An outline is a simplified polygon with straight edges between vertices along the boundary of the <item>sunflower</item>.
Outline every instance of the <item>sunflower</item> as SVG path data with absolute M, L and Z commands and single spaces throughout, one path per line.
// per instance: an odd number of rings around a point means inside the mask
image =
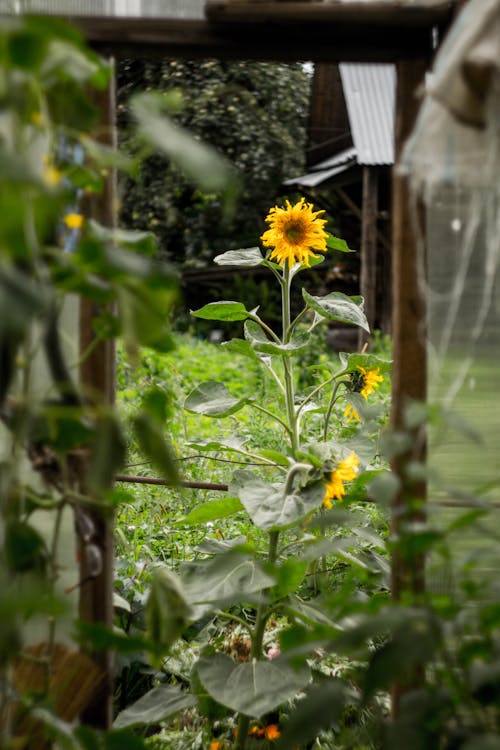
M 358 365 L 358 368 L 361 372 L 363 376 L 363 384 L 359 392 L 367 400 L 368 396 L 375 390 L 384 379 L 380 374 L 380 368 L 366 369 Z
M 265 221 L 271 226 L 261 237 L 264 246 L 274 248 L 270 255 L 270 260 L 274 260 L 282 266 L 288 261 L 289 268 L 298 263 L 309 267 L 311 258 L 318 258 L 314 251 L 326 252 L 328 234 L 323 228 L 327 221 L 317 217 L 324 213 L 324 210 L 313 211 L 312 204 L 306 203 L 302 197 L 294 206 L 287 200 L 285 209 L 276 206 L 271 208 Z
M 357 476 L 359 465 L 359 460 L 352 450 L 348 457 L 339 463 L 335 471 L 331 473 L 330 480 L 326 485 L 325 494 L 323 501 L 323 506 L 328 509 L 332 509 L 332 500 L 341 500 L 345 494 L 345 490 L 344 483 L 353 479 Z
M 358 365 L 357 370 L 359 371 L 351 374 L 351 388 L 353 392 L 358 392 L 367 400 L 369 395 L 375 390 L 384 379 L 380 372 L 380 368 L 367 369 Z M 349 404 L 344 411 L 344 416 L 349 422 L 353 420 L 362 421 L 356 409 Z

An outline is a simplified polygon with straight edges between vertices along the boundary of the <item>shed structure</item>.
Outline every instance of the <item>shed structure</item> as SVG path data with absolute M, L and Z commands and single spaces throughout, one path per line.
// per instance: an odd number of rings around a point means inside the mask
M 391 63 L 342 63 L 338 65 L 319 64 L 315 72 L 311 110 L 310 148 L 308 153 L 329 152 L 327 157 L 318 162 L 309 162 L 309 169 L 305 174 L 287 179 L 283 186 L 295 186 L 316 202 L 325 198 L 325 192 L 332 195 L 354 217 L 358 234 L 356 238 L 360 252 L 360 274 L 359 291 L 365 302 L 365 310 L 371 330 L 377 328 L 386 333 L 391 332 L 390 283 L 391 254 L 390 241 L 390 193 L 391 171 L 394 160 L 394 128 L 396 77 L 395 65 Z M 318 106 L 314 99 L 325 96 L 322 91 L 324 78 L 329 81 L 336 106 L 335 112 L 325 106 Z M 356 344 L 361 350 L 368 333 L 360 330 Z

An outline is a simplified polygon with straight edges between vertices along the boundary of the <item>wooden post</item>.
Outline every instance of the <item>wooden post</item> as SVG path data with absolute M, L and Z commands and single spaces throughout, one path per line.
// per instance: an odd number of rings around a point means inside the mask
M 86 508 L 85 513 L 89 515 L 95 530 L 91 543 L 98 548 L 101 559 L 101 571 L 95 576 L 85 550 L 85 539 L 79 539 L 80 559 L 80 597 L 79 614 L 82 621 L 101 624 L 111 628 L 113 624 L 113 518 L 96 510 L 90 511 Z M 80 350 L 82 355 L 89 352 L 83 359 L 80 368 L 80 381 L 83 395 L 87 403 L 113 403 L 115 395 L 115 353 L 113 340 L 94 344 L 93 321 L 100 311 L 98 306 L 83 298 L 80 306 Z M 104 673 L 103 688 L 97 692 L 92 702 L 81 716 L 82 722 L 100 729 L 110 728 L 113 717 L 113 668 L 111 652 L 100 652 L 90 655 Z M 90 97 L 101 112 L 102 119 L 97 139 L 112 147 L 116 147 L 115 120 L 115 85 L 114 77 L 108 89 L 102 92 L 91 92 Z M 98 221 L 108 226 L 115 226 L 116 198 L 116 174 L 111 169 L 106 178 L 105 187 L 98 200 L 90 201 L 88 211 Z M 86 466 L 82 466 L 81 471 L 84 476 Z
M 426 398 L 426 350 L 425 305 L 418 276 L 418 247 L 410 210 L 407 177 L 398 174 L 397 167 L 401 149 L 412 129 L 418 112 L 419 102 L 416 94 L 428 67 L 428 60 L 397 63 L 397 76 L 395 150 L 396 158 L 393 173 L 393 353 L 394 363 L 393 368 L 391 426 L 393 431 L 405 430 L 405 410 L 412 400 L 424 402 Z M 422 511 L 413 511 L 415 500 L 424 501 L 426 493 L 425 481 L 411 482 L 406 474 L 409 461 L 426 461 L 426 441 L 421 429 L 416 428 L 411 434 L 412 446 L 405 454 L 396 456 L 392 461 L 392 469 L 400 483 L 400 489 L 393 501 L 392 516 L 392 532 L 397 535 L 403 521 L 422 516 Z M 392 595 L 396 601 L 400 600 L 404 592 L 416 596 L 423 591 L 425 584 L 424 557 L 420 556 L 409 559 L 396 552 L 392 555 Z M 393 690 L 393 713 L 397 713 L 398 703 L 403 687 L 396 685 Z
M 373 330 L 376 318 L 377 266 L 377 224 L 378 202 L 378 173 L 375 167 L 363 166 L 362 199 L 361 249 L 360 258 L 360 293 L 364 299 L 364 310 L 371 332 Z M 358 336 L 358 350 L 362 349 L 369 335 L 366 331 L 360 328 Z

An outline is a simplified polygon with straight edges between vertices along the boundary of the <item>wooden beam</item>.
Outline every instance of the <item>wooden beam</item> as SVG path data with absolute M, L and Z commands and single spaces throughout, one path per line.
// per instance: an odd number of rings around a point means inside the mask
M 410 401 L 426 401 L 426 351 L 425 302 L 418 274 L 419 262 L 417 241 L 410 208 L 407 178 L 397 172 L 397 160 L 403 145 L 415 122 L 419 104 L 417 93 L 428 67 L 427 60 L 421 60 L 418 64 L 406 62 L 398 63 L 396 106 L 396 167 L 393 172 L 393 216 L 392 221 L 393 249 L 393 358 L 391 420 L 392 429 L 398 431 L 406 428 L 405 414 Z M 398 523 L 415 495 L 425 497 L 425 485 L 412 485 L 406 478 L 406 468 L 409 460 L 425 460 L 425 444 L 417 433 L 411 451 L 394 459 L 393 470 L 400 480 L 401 489 L 394 503 L 394 531 L 398 531 Z M 401 560 L 395 559 L 393 566 L 393 593 L 396 599 L 408 585 L 421 587 L 422 581 L 412 580 L 413 572 L 408 570 Z
M 427 58 L 416 62 L 400 62 L 397 67 L 395 144 L 396 164 L 393 173 L 392 219 L 393 253 L 393 361 L 391 419 L 391 430 L 410 432 L 411 448 L 392 459 L 392 469 L 399 482 L 399 489 L 393 500 L 391 521 L 393 535 L 397 538 L 405 522 L 424 519 L 424 511 L 415 509 L 415 502 L 424 502 L 426 495 L 426 481 L 411 481 L 407 472 L 410 462 L 426 462 L 426 444 L 425 433 L 419 426 L 409 431 L 405 419 L 407 407 L 413 401 L 426 402 L 426 351 L 425 302 L 419 277 L 419 249 L 410 209 L 408 181 L 406 177 L 398 173 L 397 166 L 401 150 L 415 123 L 420 103 L 417 94 L 429 65 Z M 425 586 L 425 560 L 422 553 L 410 558 L 395 550 L 392 556 L 392 596 L 397 602 L 404 596 L 417 600 Z M 393 715 L 397 714 L 400 698 L 407 686 L 395 685 L 393 689 Z M 417 672 L 415 680 L 420 679 Z
M 254 20 L 263 21 L 288 21 L 301 24 L 305 21 L 328 22 L 344 22 L 356 26 L 363 22 L 378 26 L 412 26 L 416 28 L 439 22 L 453 10 L 454 0 L 414 0 L 411 4 L 401 0 L 372 0 L 368 3 L 364 0 L 329 0 L 325 2 L 321 0 L 251 0 L 207 0 L 205 7 L 207 18 L 212 21 L 227 22 L 242 22 Z
M 90 543 L 97 548 L 101 561 L 100 571 L 95 575 L 94 562 L 88 553 L 89 540 L 82 536 L 78 540 L 80 563 L 80 592 L 79 615 L 82 621 L 102 624 L 112 629 L 114 616 L 113 607 L 114 549 L 113 520 L 111 516 L 99 511 L 87 508 L 84 513 L 89 516 L 95 530 Z M 100 342 L 96 345 L 92 322 L 101 311 L 98 306 L 86 299 L 82 299 L 80 307 L 80 351 L 83 356 L 80 368 L 80 381 L 83 395 L 88 404 L 113 403 L 115 395 L 115 350 L 113 341 Z M 114 673 L 111 652 L 90 653 L 93 660 L 103 671 L 102 688 L 96 692 L 93 700 L 81 717 L 82 722 L 100 729 L 106 729 L 111 726 L 113 718 Z M 108 89 L 102 92 L 91 91 L 89 97 L 102 113 L 100 129 L 96 134 L 97 139 L 108 146 L 116 147 L 115 121 L 116 101 L 114 79 Z M 87 209 L 95 219 L 108 226 L 115 225 L 116 199 L 116 174 L 111 170 L 106 177 L 105 188 L 98 200 L 91 202 Z M 82 479 L 82 491 L 85 492 L 85 457 L 80 468 Z
M 417 58 L 430 53 L 433 43 L 433 29 L 447 27 L 454 4 L 453 0 L 443 0 L 434 5 L 403 6 L 398 3 L 299 3 L 295 2 L 265 3 L 207 3 L 207 20 L 196 20 L 157 18 L 121 18 L 105 16 L 67 16 L 68 20 L 80 28 L 89 44 L 102 54 L 116 57 L 173 58 L 195 59 L 208 58 L 245 60 L 343 62 L 395 62 L 399 59 Z
M 376 318 L 377 252 L 377 225 L 378 203 L 378 173 L 375 167 L 363 166 L 362 193 L 362 215 L 360 261 L 360 293 L 364 300 L 364 310 L 371 331 L 373 332 Z M 360 328 L 358 336 L 358 349 L 361 351 L 369 336 L 368 332 Z
M 335 191 L 342 201 L 347 207 L 361 222 L 362 220 L 362 210 L 342 188 L 334 187 Z M 391 252 L 391 244 L 383 234 L 377 229 L 377 242 L 382 245 L 389 252 Z

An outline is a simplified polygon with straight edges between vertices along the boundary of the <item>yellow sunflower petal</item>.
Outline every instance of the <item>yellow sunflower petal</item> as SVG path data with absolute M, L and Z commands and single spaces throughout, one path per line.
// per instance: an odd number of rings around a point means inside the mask
M 360 391 L 361 395 L 366 399 L 379 385 L 385 379 L 380 374 L 380 368 L 366 369 L 360 366 L 358 368 L 363 374 L 364 384 Z
M 348 420 L 346 421 L 350 422 L 354 420 L 360 422 L 361 420 L 360 416 L 356 409 L 352 406 L 351 405 L 347 405 L 344 411 L 344 417 Z
M 80 229 L 83 225 L 84 219 L 83 215 L 75 213 L 70 213 L 65 216 L 63 220 L 66 225 L 70 229 Z
M 261 239 L 265 247 L 272 247 L 273 249 L 269 257 L 283 267 L 286 261 L 290 267 L 298 263 L 306 266 L 310 266 L 310 259 L 318 257 L 315 251 L 326 252 L 328 235 L 323 227 L 327 223 L 325 219 L 318 218 L 324 211 L 313 211 L 313 204 L 306 203 L 302 197 L 294 206 L 287 199 L 285 209 L 277 206 L 270 209 L 266 221 L 271 227 L 261 235 Z

